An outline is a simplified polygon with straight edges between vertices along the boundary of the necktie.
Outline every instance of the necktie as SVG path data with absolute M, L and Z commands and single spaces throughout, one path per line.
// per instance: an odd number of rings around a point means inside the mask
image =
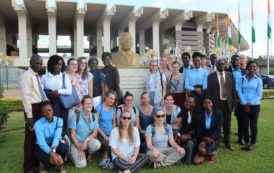
M 41 95 L 42 99 L 42 101 L 46 101 L 47 99 L 42 89 L 42 88 L 39 78 L 38 74 L 36 74 L 36 76 L 38 84 L 39 91 Z
M 221 86 L 222 90 L 221 95 L 222 93 L 222 98 L 226 98 L 226 91 L 225 86 L 225 82 L 223 74 L 223 72 L 220 72 L 221 79 L 220 77 L 221 81 Z

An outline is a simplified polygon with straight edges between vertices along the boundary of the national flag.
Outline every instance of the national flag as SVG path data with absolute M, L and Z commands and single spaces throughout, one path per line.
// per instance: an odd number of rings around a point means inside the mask
M 251 12 L 252 26 L 252 43 L 255 43 L 256 41 L 255 29 L 254 24 L 254 18 L 253 5 L 253 0 L 251 0 Z
M 227 21 L 227 25 L 228 29 L 227 27 L 228 39 L 228 45 L 230 45 L 231 47 L 232 43 L 232 37 L 231 24 L 231 20 L 229 16 L 228 15 Z
M 219 22 L 218 13 L 217 15 L 216 23 L 217 33 L 217 47 L 220 48 L 221 44 L 220 32 L 219 27 Z
M 270 1 L 268 0 L 268 11 L 267 26 L 267 33 L 268 39 L 271 39 L 271 12 Z

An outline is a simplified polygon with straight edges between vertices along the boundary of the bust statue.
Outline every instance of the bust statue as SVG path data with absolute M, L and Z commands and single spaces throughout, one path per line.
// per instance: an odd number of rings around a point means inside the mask
M 140 59 L 139 55 L 135 53 L 131 50 L 133 42 L 131 34 L 127 32 L 123 32 L 119 37 L 119 50 L 118 52 L 113 54 L 112 57 L 112 62 L 115 66 L 120 67 L 139 67 L 140 65 Z

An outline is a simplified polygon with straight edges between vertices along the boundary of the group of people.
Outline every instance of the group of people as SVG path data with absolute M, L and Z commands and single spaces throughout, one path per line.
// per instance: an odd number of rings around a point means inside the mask
M 230 139 L 231 131 L 231 115 L 234 110 L 238 124 L 238 143 L 244 145 L 242 149 L 248 151 L 254 149 L 258 132 L 257 123 L 260 110 L 260 101 L 262 94 L 262 80 L 257 72 L 258 64 L 254 61 L 246 62 L 237 55 L 231 56 L 231 66 L 227 67 L 225 60 L 218 58 L 214 53 L 210 57 L 210 65 L 207 64 L 207 56 L 195 51 L 192 56 L 193 66 L 190 65 L 191 55 L 185 51 L 181 56 L 183 65 L 177 61 L 171 62 L 168 56 L 162 56 L 159 68 L 156 60 L 150 60 L 148 73 L 144 78 L 144 85 L 145 91 L 139 96 L 142 103 L 138 107 L 134 105 L 133 99 L 134 95 L 128 91 L 123 95 L 119 85 L 120 79 L 118 69 L 111 62 L 112 55 L 107 52 L 103 52 L 102 57 L 104 67 L 98 70 L 98 59 L 93 57 L 88 60 L 84 57 L 67 59 L 67 68 L 63 58 L 57 55 L 51 56 L 47 64 L 47 73 L 39 77 L 38 72 L 42 69 L 43 59 L 38 55 L 33 55 L 30 60 L 30 68 L 21 75 L 21 86 L 26 124 L 25 129 L 24 158 L 24 172 L 31 173 L 35 172 L 34 168 L 40 163 L 40 172 L 46 173 L 49 167 L 56 166 L 61 173 L 65 173 L 64 160 L 69 157 L 77 168 L 83 168 L 93 159 L 92 155 L 100 150 L 102 162 L 110 158 L 111 162 L 120 172 L 134 172 L 149 162 L 152 168 L 157 168 L 183 162 L 187 164 L 200 164 L 206 161 L 213 164 L 217 158 L 217 149 L 221 142 L 221 130 L 223 130 L 225 148 L 233 150 Z M 66 109 L 60 100 L 59 95 L 71 95 L 74 89 L 82 103 Z M 64 134 L 69 137 L 64 142 Z M 240 67 L 244 62 L 246 66 Z M 249 126 L 251 131 L 249 135 Z

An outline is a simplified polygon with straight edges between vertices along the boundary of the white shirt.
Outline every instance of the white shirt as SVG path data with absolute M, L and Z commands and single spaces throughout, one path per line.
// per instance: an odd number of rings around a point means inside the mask
M 133 127 L 134 142 L 131 146 L 129 138 L 123 138 L 121 141 L 119 138 L 119 130 L 117 126 L 116 128 L 112 129 L 109 140 L 109 145 L 113 148 L 117 150 L 122 154 L 128 159 L 130 159 L 133 155 L 134 153 L 134 149 L 140 146 L 140 139 L 138 129 L 135 127 Z M 117 157 L 112 151 L 112 156 L 114 160 Z
M 156 75 L 158 75 L 158 73 L 152 73 L 149 80 L 149 87 L 151 92 L 155 92 L 156 90 L 156 83 L 155 78 L 156 80 Z M 166 77 L 164 73 L 160 73 L 162 74 L 162 80 L 165 81 L 166 81 Z
M 36 103 L 40 103 L 42 101 L 42 97 L 40 92 L 36 75 L 38 73 L 36 73 L 30 68 L 28 68 L 28 70 L 24 72 L 21 76 L 20 82 L 22 99 L 23 103 L 24 109 L 27 115 L 27 118 L 33 118 L 32 111 L 32 104 Z M 43 87 L 41 82 L 39 76 L 39 80 L 41 87 Z
M 63 84 L 62 75 L 64 73 L 60 72 L 58 75 L 54 75 L 50 72 L 45 74 L 42 77 L 42 82 L 44 89 L 48 89 L 53 91 L 58 90 L 58 93 L 62 95 L 70 95 L 72 92 L 71 80 L 67 74 L 65 74 L 65 88 L 67 89 L 62 89 Z
M 225 98 L 223 97 L 222 96 L 222 91 L 221 80 L 221 76 L 219 71 L 217 71 L 217 76 L 219 84 L 220 92 L 220 100 L 227 100 L 226 96 Z M 225 71 L 221 72 L 223 73 L 224 82 L 226 83 L 226 78 Z

